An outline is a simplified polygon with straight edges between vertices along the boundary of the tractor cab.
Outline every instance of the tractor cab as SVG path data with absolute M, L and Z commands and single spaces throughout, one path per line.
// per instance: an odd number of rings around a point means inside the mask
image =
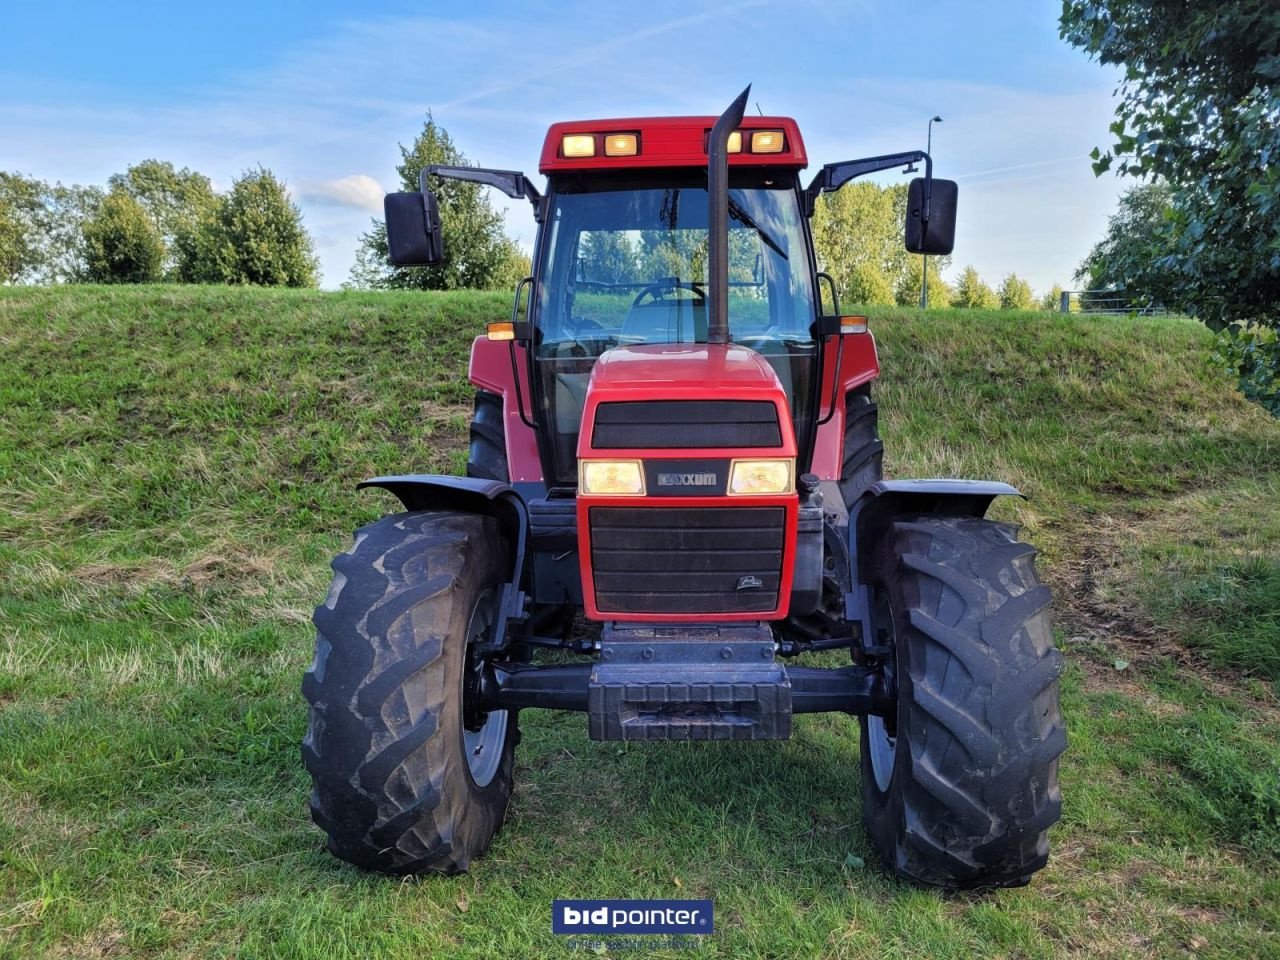
M 556 484 L 576 485 L 578 446 L 587 387 L 595 361 L 609 350 L 650 345 L 708 344 L 708 221 L 707 142 L 715 117 L 611 120 L 553 125 L 543 146 L 541 170 L 548 178 L 542 236 L 538 247 L 530 321 L 534 390 L 546 430 L 547 464 Z M 803 142 L 793 120 L 763 117 L 746 119 L 728 144 L 727 340 L 763 356 L 784 390 L 793 433 L 810 444 L 816 404 L 819 308 L 815 264 L 798 176 L 806 162 Z

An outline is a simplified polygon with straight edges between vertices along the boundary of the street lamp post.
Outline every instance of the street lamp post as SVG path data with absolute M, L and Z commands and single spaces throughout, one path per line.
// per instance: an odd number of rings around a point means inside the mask
M 927 310 L 928 304 L 928 254 L 922 255 L 922 289 L 920 301 L 920 307 Z M 936 115 L 928 121 L 927 134 L 927 148 L 926 152 L 931 155 L 931 130 L 933 122 L 942 122 L 943 118 Z

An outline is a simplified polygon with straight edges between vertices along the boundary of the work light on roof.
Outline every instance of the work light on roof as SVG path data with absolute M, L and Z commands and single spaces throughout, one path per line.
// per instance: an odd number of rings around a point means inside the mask
M 607 134 L 604 139 L 605 155 L 610 157 L 619 156 L 635 156 L 638 152 L 638 135 L 633 133 Z
M 582 158 L 594 156 L 596 151 L 595 136 L 590 134 L 571 134 L 563 136 L 561 149 L 562 155 L 567 158 Z
M 772 130 L 752 131 L 751 142 L 751 152 L 759 154 L 782 153 L 784 146 L 784 136 L 782 131 Z
M 784 132 L 780 130 L 734 130 L 729 135 L 727 142 L 727 153 L 732 154 L 739 154 L 744 152 L 744 137 L 747 151 L 753 154 L 775 154 L 784 152 L 786 146 Z

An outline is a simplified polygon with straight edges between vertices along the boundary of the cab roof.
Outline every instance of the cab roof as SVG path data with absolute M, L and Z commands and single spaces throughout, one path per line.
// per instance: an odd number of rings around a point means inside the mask
M 706 116 L 690 117 L 624 118 L 560 122 L 552 124 L 545 139 L 539 166 L 543 174 L 578 171 L 667 167 L 705 167 L 708 161 L 707 148 L 708 135 L 717 118 Z M 807 154 L 797 124 L 791 117 L 744 117 L 740 126 L 742 149 L 728 156 L 730 166 L 774 166 L 799 170 L 807 166 Z M 751 131 L 781 131 L 783 142 L 780 152 L 752 152 Z M 635 134 L 636 148 L 634 155 L 606 156 L 605 137 Z M 565 136 L 585 136 L 594 138 L 594 156 L 565 156 L 563 146 Z

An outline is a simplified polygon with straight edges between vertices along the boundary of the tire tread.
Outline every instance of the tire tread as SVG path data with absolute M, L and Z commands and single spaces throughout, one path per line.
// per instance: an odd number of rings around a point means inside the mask
M 466 476 L 471 477 L 509 482 L 510 476 L 505 443 L 505 425 L 503 417 L 503 399 L 500 395 L 484 390 L 477 390 L 474 402 L 474 412 L 469 431 L 469 444 Z
M 876 567 L 881 589 L 888 590 L 896 613 L 899 674 L 898 757 L 888 791 L 879 791 L 863 749 L 864 806 L 872 839 L 883 859 L 900 875 L 915 882 L 949 888 L 1022 885 L 1048 861 L 1047 831 L 1062 816 L 1057 761 L 1067 742 L 1057 693 L 1063 658 L 1053 647 L 1049 617 L 1050 591 L 1040 583 L 1034 569 L 1034 548 L 1017 540 L 1015 527 L 978 518 L 929 515 L 896 520 L 878 547 Z
M 391 515 L 358 531 L 352 547 L 332 561 L 336 585 L 312 617 L 317 630 L 316 655 L 301 684 L 310 708 L 310 722 L 302 746 L 303 763 L 314 781 L 310 804 L 314 822 L 327 834 L 330 851 L 361 867 L 397 874 L 461 872 L 484 850 L 501 825 L 510 796 L 516 717 L 508 716 L 509 733 L 498 773 L 488 786 L 460 796 L 452 770 L 466 759 L 460 745 L 441 741 L 442 715 L 458 708 L 445 677 L 445 644 L 466 642 L 454 635 L 461 607 L 473 593 L 463 587 L 484 578 L 505 551 L 493 520 L 437 510 Z M 396 694 L 413 687 L 425 699 L 425 710 L 410 712 L 407 699 Z

